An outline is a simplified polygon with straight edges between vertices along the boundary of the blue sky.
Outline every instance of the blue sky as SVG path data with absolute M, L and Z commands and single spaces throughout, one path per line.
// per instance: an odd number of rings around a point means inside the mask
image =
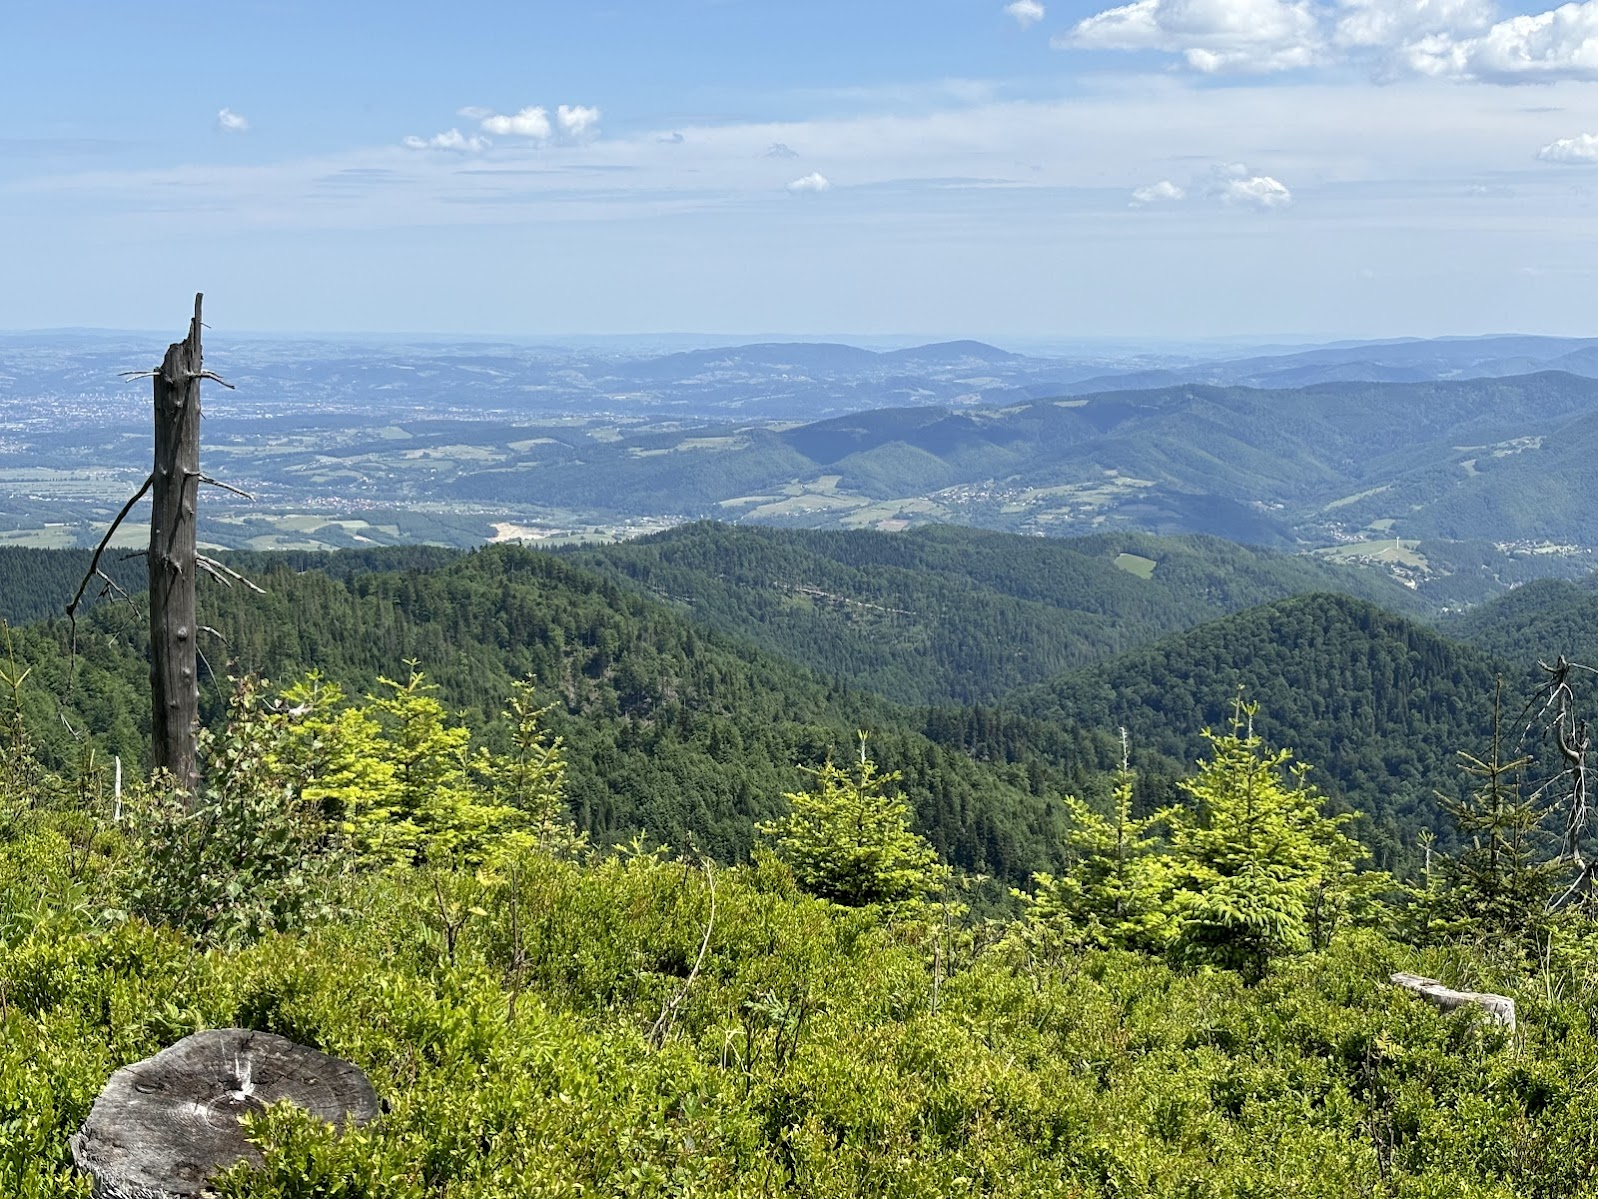
M 1385 336 L 1514 330 L 1591 335 L 1598 264 L 1598 2 L 1512 9 L 1483 0 L 1135 0 L 1128 5 L 991 0 L 663 0 L 602 4 L 248 2 L 215 5 L 7 0 L 0 17 L 9 70 L 0 78 L 0 228 L 7 230 L 0 327 L 172 328 L 201 288 L 212 325 L 244 330 L 486 332 L 529 336 L 673 331 L 1054 337 Z

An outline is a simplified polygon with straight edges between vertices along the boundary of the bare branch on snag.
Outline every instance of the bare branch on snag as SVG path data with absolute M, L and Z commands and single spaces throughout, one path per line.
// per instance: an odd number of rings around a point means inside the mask
M 232 582 L 220 570 L 217 564 L 203 557 L 197 557 L 197 565 L 209 575 L 225 586 L 231 588 Z
M 147 378 L 154 378 L 159 374 L 159 370 L 146 370 L 142 371 L 131 371 L 119 372 L 120 377 L 126 382 L 131 382 Z
M 232 384 L 210 370 L 203 370 L 196 372 L 186 372 L 184 377 L 192 379 L 201 379 L 213 381 L 231 390 L 237 389 Z
M 112 594 L 124 601 L 131 602 L 132 598 L 125 589 L 124 589 L 102 570 L 97 569 L 95 573 L 97 577 L 101 579 L 106 586 L 102 588 L 101 595 Z
M 90 581 L 99 573 L 99 562 L 111 539 L 132 508 L 151 489 L 155 476 L 151 474 L 117 514 L 95 551 L 88 569 L 71 603 L 67 606 L 66 613 L 70 618 L 75 618 L 76 610 Z
M 1549 904 L 1548 911 L 1559 912 L 1592 892 L 1598 863 L 1587 860 L 1582 848 L 1590 821 L 1587 763 L 1591 740 L 1587 721 L 1576 714 L 1575 695 L 1569 676 L 1576 670 L 1598 673 L 1594 668 L 1570 661 L 1560 654 L 1551 665 L 1540 660 L 1537 665 L 1547 674 L 1547 680 L 1527 704 L 1527 712 L 1541 700 L 1541 706 L 1526 731 L 1539 726 L 1550 739 L 1564 766 L 1539 792 L 1557 790 L 1556 801 L 1565 805 L 1565 826 L 1558 860 L 1573 867 L 1577 875 L 1564 892 Z
M 196 562 L 203 569 L 226 585 L 231 586 L 233 582 L 241 583 L 258 594 L 267 594 L 264 589 L 246 577 L 212 558 L 202 555 L 196 555 Z
M 252 501 L 256 498 L 250 493 L 226 483 L 202 474 L 199 478 L 200 483 L 212 486 L 230 493 Z
M 108 583 L 112 581 L 100 570 L 100 561 L 117 529 L 135 505 L 152 487 L 155 478 L 152 472 L 117 514 L 95 550 L 87 571 L 80 583 L 73 599 L 64 611 L 69 619 L 69 660 L 66 687 L 59 700 L 63 703 L 72 693 L 75 682 L 77 632 L 76 612 L 91 581 L 98 576 Z M 62 719 L 71 731 L 71 726 L 63 712 Z

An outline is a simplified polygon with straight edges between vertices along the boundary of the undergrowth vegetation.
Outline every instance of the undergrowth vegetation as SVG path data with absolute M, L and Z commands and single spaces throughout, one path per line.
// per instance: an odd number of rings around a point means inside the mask
M 1473 907 L 1446 873 L 1401 903 L 1393 880 L 1355 874 L 1356 845 L 1240 718 L 1187 785 L 1193 804 L 1154 823 L 1131 815 L 1128 782 L 1108 815 L 1075 804 L 1070 871 L 1041 878 L 1019 918 L 973 920 L 960 907 L 958 886 L 912 831 L 894 779 L 869 761 L 818 771 L 749 862 L 734 867 L 639 841 L 603 854 L 586 847 L 560 806 L 560 744 L 543 731 L 530 688 L 512 697 L 513 749 L 481 756 L 414 675 L 358 702 L 309 681 L 276 698 L 254 683 L 238 689 L 231 724 L 209 746 L 210 788 L 190 798 L 157 784 L 130 795 L 119 821 L 94 763 L 69 780 L 36 769 L 20 722 L 0 754 L 0 1194 L 26 1199 L 90 1195 L 66 1147 L 110 1073 L 202 1028 L 242 1026 L 279 1034 L 354 1062 L 369 1073 L 387 1109 L 373 1125 L 341 1134 L 286 1108 L 252 1119 L 266 1165 L 218 1180 L 227 1197 L 842 1196 L 1487 1197 L 1591 1194 L 1598 1170 L 1598 933 L 1576 906 L 1548 918 Z M 1516 997 L 1522 1022 L 1509 1034 L 1461 1012 L 1445 1016 L 1384 981 L 1399 969 Z

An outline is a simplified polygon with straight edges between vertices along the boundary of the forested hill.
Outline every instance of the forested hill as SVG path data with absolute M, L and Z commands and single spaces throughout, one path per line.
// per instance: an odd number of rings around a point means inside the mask
M 1066 539 L 1029 537 L 950 526 L 928 526 L 900 533 L 789 530 L 701 522 L 623 544 L 572 551 L 569 558 L 680 607 L 697 622 L 740 634 L 769 650 L 905 703 L 981 702 L 1147 643 L 1161 635 L 1257 604 L 1310 591 L 1339 591 L 1412 615 L 1425 611 L 1417 595 L 1381 572 L 1244 547 L 1210 536 L 1163 538 L 1127 532 Z
M 1446 622 L 1444 632 L 1506 659 L 1533 669 L 1538 659 L 1550 662 L 1561 655 L 1573 661 L 1598 668 L 1598 595 L 1591 578 L 1579 583 L 1545 580 L 1526 585 L 1493 602 L 1470 610 Z
M 0 620 L 12 625 L 62 616 L 93 558 L 89 549 L 44 549 L 0 545 Z M 369 572 L 437 569 L 457 556 L 459 551 L 428 544 L 343 550 L 336 553 L 313 551 L 237 552 L 223 556 L 243 569 L 287 569 L 293 571 L 313 571 L 342 579 Z M 146 590 L 147 574 L 143 556 L 114 550 L 103 554 L 98 569 L 129 594 Z M 83 607 L 91 607 L 106 589 L 102 580 L 85 589 Z
M 1529 663 L 1509 640 L 1495 646 L 1509 665 L 1360 600 L 1317 593 L 1279 600 L 1189 628 L 977 707 L 904 708 L 862 691 L 862 683 L 918 685 L 1001 669 L 1021 678 L 1047 653 L 1101 655 L 1107 645 L 1069 636 L 1072 622 L 1135 643 L 1166 622 L 1309 578 L 1319 565 L 1205 542 L 1113 536 L 1054 543 L 949 529 L 894 536 L 803 534 L 703 526 L 623 549 L 602 577 L 571 559 L 505 546 L 460 555 L 425 549 L 234 557 L 267 588 L 266 596 L 206 585 L 201 600 L 205 651 L 217 674 L 257 670 L 281 685 L 314 668 L 358 696 L 405 674 L 412 659 L 441 687 L 441 697 L 491 738 L 513 678 L 534 676 L 572 750 L 571 802 L 578 821 L 604 843 L 644 830 L 680 845 L 686 836 L 728 860 L 747 852 L 755 822 L 772 817 L 805 778 L 795 767 L 852 752 L 854 730 L 870 729 L 878 762 L 903 771 L 923 829 L 951 861 L 1016 882 L 1059 852 L 1062 793 L 1104 794 L 1101 775 L 1118 761 L 1117 727 L 1129 728 L 1148 804 L 1180 799 L 1172 784 L 1202 751 L 1201 730 L 1222 725 L 1239 685 L 1260 704 L 1259 731 L 1315 767 L 1314 778 L 1339 801 L 1373 816 L 1359 833 L 1393 864 L 1422 828 L 1445 829 L 1433 792 L 1458 790 L 1457 751 L 1482 747 L 1496 674 L 1521 680 Z M 103 734 L 105 745 L 135 759 L 142 754 L 148 690 L 140 607 L 102 603 L 81 619 L 74 683 L 67 685 L 64 623 L 16 632 L 34 725 L 59 759 L 72 748 L 54 700 L 64 694 L 67 721 Z M 221 708 L 223 686 L 208 683 L 204 698 L 212 718 Z M 1114 564 L 1116 554 L 1136 554 L 1148 579 Z M 851 598 L 847 605 L 792 591 L 798 585 Z M 1501 609 L 1551 593 L 1527 587 Z M 803 665 L 771 651 L 808 649 Z M 631 561 L 640 576 L 621 581 L 620 564 Z M 642 582 L 675 604 L 639 593 Z
M 1314 768 L 1311 779 L 1372 819 L 1358 831 L 1385 856 L 1420 828 L 1444 828 L 1435 791 L 1459 791 L 1458 751 L 1481 752 L 1490 732 L 1495 681 L 1503 667 L 1482 650 L 1453 642 L 1424 627 L 1348 597 L 1319 594 L 1285 599 L 1218 620 L 1010 697 L 1005 709 L 1046 727 L 1128 728 L 1136 754 L 1153 755 L 1189 764 L 1203 752 L 1200 729 L 1224 727 L 1239 688 L 1260 705 L 1256 728 L 1268 742 L 1291 749 Z
M 568 798 L 579 822 L 601 842 L 647 833 L 680 845 L 688 837 L 725 861 L 747 854 L 756 822 L 782 811 L 784 793 L 803 788 L 806 778 L 795 766 L 856 753 L 855 730 L 871 729 L 873 754 L 884 767 L 902 769 L 922 827 L 943 855 L 971 869 L 1017 882 L 1049 862 L 1059 843 L 1055 802 L 1063 786 L 1083 784 L 1070 764 L 1056 763 L 1050 776 L 974 760 L 926 740 L 919 716 L 839 685 L 726 634 L 697 629 L 672 609 L 544 553 L 497 547 L 396 571 L 347 569 L 360 555 L 242 558 L 267 594 L 205 586 L 201 596 L 202 620 L 217 632 L 201 645 L 216 673 L 257 671 L 282 685 L 313 669 L 357 695 L 376 689 L 379 676 L 403 680 L 413 659 L 441 688 L 441 698 L 489 736 L 514 679 L 531 676 L 555 709 L 552 722 L 571 744 Z M 102 603 L 80 620 L 74 682 L 67 686 L 66 623 L 21 628 L 13 634 L 20 663 L 35 668 L 25 693 L 34 726 L 58 760 L 72 751 L 55 699 L 64 694 L 67 722 L 103 733 L 105 746 L 138 760 L 148 708 L 144 618 L 139 606 Z M 213 719 L 225 689 L 213 681 L 202 694 Z M 363 560 L 380 565 L 397 552 L 382 550 Z

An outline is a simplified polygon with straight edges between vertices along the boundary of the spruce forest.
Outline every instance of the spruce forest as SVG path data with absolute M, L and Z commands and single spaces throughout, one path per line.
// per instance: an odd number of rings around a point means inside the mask
M 226 554 L 221 563 L 262 587 L 203 588 L 201 787 L 148 777 L 148 609 L 115 593 L 137 591 L 144 564 L 108 562 L 105 593 L 70 621 L 51 615 L 89 565 L 86 552 L 0 549 L 6 632 L 0 683 L 0 1193 L 33 1199 L 92 1193 L 68 1146 L 110 1074 L 204 1028 L 272 1032 L 360 1066 L 384 1105 L 370 1125 L 339 1130 L 288 1104 L 243 1117 L 257 1156 L 210 1181 L 217 1196 L 803 1195 L 808 1196 L 1572 1196 L 1598 1187 L 1592 1071 L 1598 1070 L 1598 926 L 1591 913 L 1585 767 L 1593 593 L 1587 583 L 1541 582 L 1451 616 L 1381 575 L 1203 537 L 1032 538 L 939 526 L 897 533 L 778 530 L 700 523 L 619 545 L 550 553 L 511 546 Z M 1516 1001 L 1512 1028 L 1470 1006 L 1442 1011 L 1388 980 L 1400 971 Z

